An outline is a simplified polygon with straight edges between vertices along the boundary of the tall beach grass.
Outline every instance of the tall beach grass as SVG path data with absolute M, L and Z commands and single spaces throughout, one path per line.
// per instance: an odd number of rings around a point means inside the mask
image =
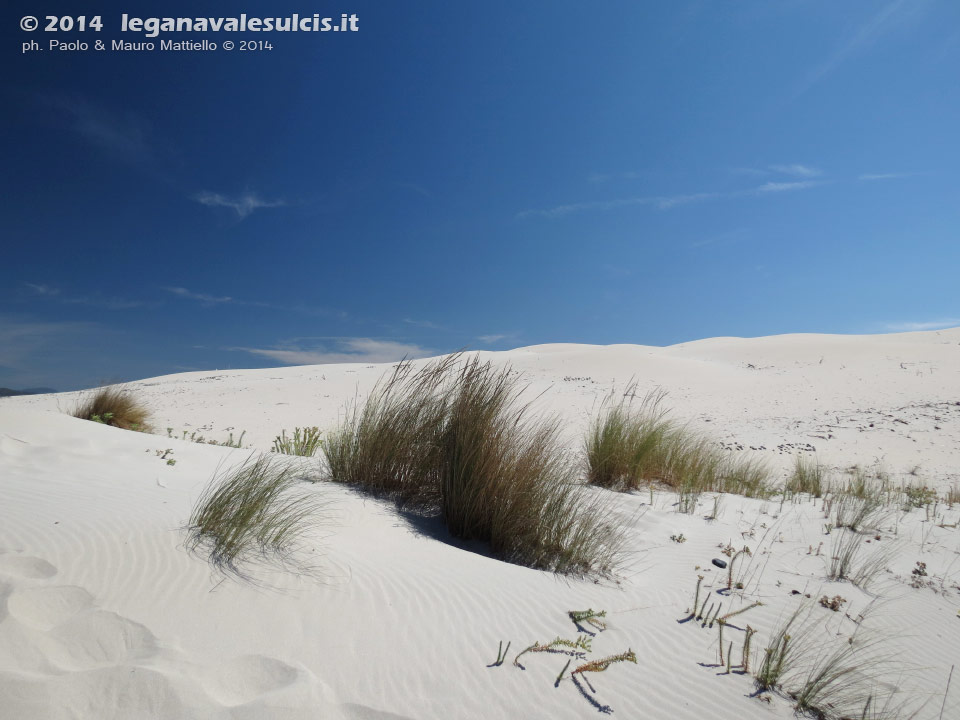
M 454 537 L 487 542 L 495 554 L 508 561 L 561 573 L 606 575 L 614 569 L 622 544 L 622 533 L 610 523 L 607 502 L 577 482 L 577 469 L 560 443 L 558 420 L 532 417 L 520 398 L 523 388 L 510 368 L 497 368 L 475 356 L 457 354 L 416 367 L 411 362 L 400 363 L 386 379 L 377 385 L 365 402 L 350 409 L 343 423 L 323 445 L 331 479 L 395 499 L 398 503 L 439 515 Z

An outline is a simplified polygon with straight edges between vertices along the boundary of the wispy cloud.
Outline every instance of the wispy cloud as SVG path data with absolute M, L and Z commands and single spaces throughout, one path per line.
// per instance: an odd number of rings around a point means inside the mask
M 800 164 L 790 164 L 786 165 L 771 165 L 770 168 L 773 172 L 799 177 L 810 178 L 822 175 L 822 171 L 816 168 Z
M 478 340 L 486 344 L 493 344 L 509 337 L 509 334 L 490 334 L 478 336 Z
M 912 12 L 916 10 L 916 3 L 905 0 L 893 0 L 882 7 L 845 39 L 839 45 L 827 58 L 817 65 L 799 85 L 792 96 L 794 100 L 807 91 L 822 79 L 834 71 L 850 58 L 872 46 L 881 36 L 898 22 L 901 9 Z
M 205 304 L 220 304 L 236 302 L 232 297 L 226 296 L 216 296 L 205 293 L 194 292 L 182 287 L 164 287 L 165 290 L 181 298 L 199 301 Z
M 337 363 L 382 363 L 430 356 L 434 352 L 416 344 L 369 338 L 339 338 L 334 341 L 332 346 L 303 347 L 294 343 L 273 348 L 259 348 L 235 347 L 229 349 L 245 352 L 270 359 L 277 362 L 288 365 L 330 364 Z
M 0 368 L 12 370 L 26 370 L 33 359 L 51 344 L 66 336 L 87 336 L 98 326 L 88 322 L 45 322 L 25 321 L 10 317 L 0 316 Z
M 885 330 L 891 332 L 902 332 L 925 331 L 957 327 L 960 326 L 960 318 L 945 318 L 937 320 L 916 322 L 889 323 L 885 325 Z
M 121 298 L 105 296 L 98 294 L 91 296 L 78 296 L 61 293 L 60 288 L 45 284 L 38 284 L 26 282 L 24 285 L 32 295 L 50 299 L 63 304 L 79 305 L 112 309 L 129 309 L 143 307 L 146 303 L 136 300 L 129 300 Z
M 401 322 L 412 326 L 435 330 L 443 330 L 444 328 L 437 324 L 427 320 L 419 320 L 408 318 L 404 318 Z
M 823 184 L 821 181 L 796 181 L 794 182 L 768 182 L 756 188 L 753 192 L 757 194 L 762 194 L 786 192 L 796 191 L 813 187 Z
M 894 172 L 889 172 L 887 173 L 866 173 L 859 175 L 857 179 L 861 181 L 875 181 L 897 179 L 907 178 L 916 175 L 916 173 Z
M 211 207 L 223 207 L 231 209 L 242 219 L 259 209 L 280 207 L 286 205 L 285 201 L 281 200 L 268 201 L 261 198 L 256 193 L 246 193 L 233 197 L 214 192 L 204 191 L 195 195 L 193 199 L 201 204 Z
M 65 118 L 73 131 L 90 144 L 120 160 L 130 163 L 151 163 L 155 158 L 150 141 L 150 132 L 148 124 L 140 117 L 130 112 L 117 112 L 95 104 L 83 98 L 61 94 L 41 96 L 41 101 Z
M 23 284 L 35 294 L 42 296 L 55 296 L 59 295 L 60 291 L 59 289 L 45 284 L 37 284 L 26 282 Z
M 538 210 L 529 209 L 520 212 L 515 216 L 519 219 L 538 217 L 554 219 L 575 213 L 587 211 L 604 211 L 633 206 L 647 206 L 662 210 L 668 210 L 675 207 L 712 200 L 738 198 L 801 190 L 818 186 L 829 182 L 824 180 L 802 180 L 800 181 L 778 182 L 771 181 L 751 189 L 728 192 L 705 192 L 681 195 L 626 198 L 606 201 L 595 201 L 562 205 L 551 208 Z
M 649 176 L 650 172 L 630 171 L 622 171 L 624 172 L 604 173 L 599 173 L 595 172 L 590 174 L 587 179 L 591 183 L 601 183 L 620 180 L 633 180 L 642 179 Z
M 549 218 L 555 218 L 578 212 L 594 210 L 603 211 L 632 206 L 650 206 L 662 210 L 666 210 L 674 207 L 703 201 L 719 197 L 720 193 L 697 193 L 693 194 L 668 196 L 649 196 L 577 203 L 573 203 L 540 210 L 525 210 L 518 213 L 516 218 L 521 219 L 537 216 Z

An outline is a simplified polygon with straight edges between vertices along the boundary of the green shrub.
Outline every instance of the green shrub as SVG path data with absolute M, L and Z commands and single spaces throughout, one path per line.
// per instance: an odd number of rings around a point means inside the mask
M 920 508 L 934 503 L 938 501 L 938 494 L 936 490 L 925 485 L 921 486 L 913 485 L 904 487 L 905 503 L 905 509 Z
M 147 423 L 149 412 L 139 398 L 129 389 L 119 385 L 112 385 L 101 387 L 82 396 L 71 413 L 75 417 L 129 430 L 146 432 L 150 429 Z

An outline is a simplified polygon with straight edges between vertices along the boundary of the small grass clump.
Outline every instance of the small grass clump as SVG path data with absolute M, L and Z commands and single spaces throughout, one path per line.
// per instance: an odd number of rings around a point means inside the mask
M 664 466 L 668 435 L 674 430 L 667 418 L 662 406 L 663 392 L 648 393 L 636 406 L 631 401 L 635 397 L 636 383 L 631 383 L 627 388 L 622 399 L 614 404 L 609 397 L 605 402 L 610 403 L 593 422 L 586 437 L 587 478 L 591 484 L 612 489 L 634 489 L 652 476 L 660 473 Z
M 441 516 L 453 537 L 488 542 L 495 554 L 508 561 L 561 573 L 608 574 L 615 566 L 623 535 L 606 521 L 607 504 L 577 483 L 576 470 L 561 446 L 557 420 L 529 418 L 529 406 L 519 404 L 520 386 L 510 368 L 496 369 L 488 362 L 453 354 L 417 369 L 408 362 L 399 364 L 385 381 L 378 384 L 363 405 L 349 410 L 345 421 L 322 445 L 332 481 L 344 482 Z
M 787 480 L 785 488 L 788 492 L 796 494 L 801 493 L 806 493 L 816 498 L 822 497 L 824 493 L 829 490 L 829 478 L 825 467 L 815 460 L 811 460 L 802 456 L 797 456 L 792 474 Z
M 71 413 L 75 417 L 129 430 L 147 432 L 150 428 L 147 422 L 149 413 L 142 401 L 129 389 L 119 385 L 101 386 L 82 397 Z
M 680 511 L 693 512 L 699 495 L 705 491 L 734 493 L 752 497 L 770 497 L 769 471 L 765 464 L 749 458 L 742 459 L 723 451 L 710 438 L 670 421 L 662 406 L 663 392 L 651 392 L 636 404 L 636 383 L 628 387 L 622 399 L 616 402 L 608 400 L 588 429 L 584 444 L 586 476 L 591 484 L 616 490 L 630 491 L 649 483 L 662 483 L 680 492 Z
M 268 455 L 249 458 L 239 466 L 217 473 L 198 500 L 188 523 L 188 549 L 195 551 L 202 546 L 209 551 L 210 560 L 216 568 L 240 574 L 238 566 L 241 562 L 259 558 L 286 561 L 297 548 L 302 537 L 319 518 L 319 504 L 314 494 L 307 491 L 296 466 L 284 458 Z
M 309 457 L 313 457 L 322 445 L 321 432 L 317 426 L 302 428 L 296 427 L 292 436 L 288 437 L 283 429 L 281 434 L 274 439 L 272 448 L 273 452 L 282 454 Z

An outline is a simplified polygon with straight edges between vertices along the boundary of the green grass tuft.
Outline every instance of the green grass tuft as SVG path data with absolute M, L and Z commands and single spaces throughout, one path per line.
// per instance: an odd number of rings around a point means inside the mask
M 147 432 L 150 428 L 147 422 L 149 413 L 142 401 L 130 390 L 120 385 L 110 385 L 98 388 L 83 395 L 71 413 L 74 417 L 109 425 L 123 429 Z
M 210 561 L 216 568 L 240 574 L 239 563 L 258 559 L 273 560 L 285 563 L 297 549 L 303 537 L 320 518 L 320 506 L 315 493 L 309 491 L 297 467 L 287 459 L 269 455 L 249 458 L 238 466 L 217 473 L 198 500 L 188 523 L 188 549 L 195 551 L 201 548 L 209 552 Z
M 662 406 L 663 392 L 649 393 L 635 404 L 636 386 L 633 382 L 618 402 L 609 397 L 588 430 L 584 442 L 586 477 L 591 484 L 617 490 L 635 490 L 643 485 L 657 482 L 676 489 L 680 495 L 680 511 L 693 512 L 700 494 L 705 491 L 734 493 L 752 497 L 769 497 L 772 493 L 769 470 L 764 463 L 748 458 L 740 458 L 722 450 L 709 438 L 671 421 Z

